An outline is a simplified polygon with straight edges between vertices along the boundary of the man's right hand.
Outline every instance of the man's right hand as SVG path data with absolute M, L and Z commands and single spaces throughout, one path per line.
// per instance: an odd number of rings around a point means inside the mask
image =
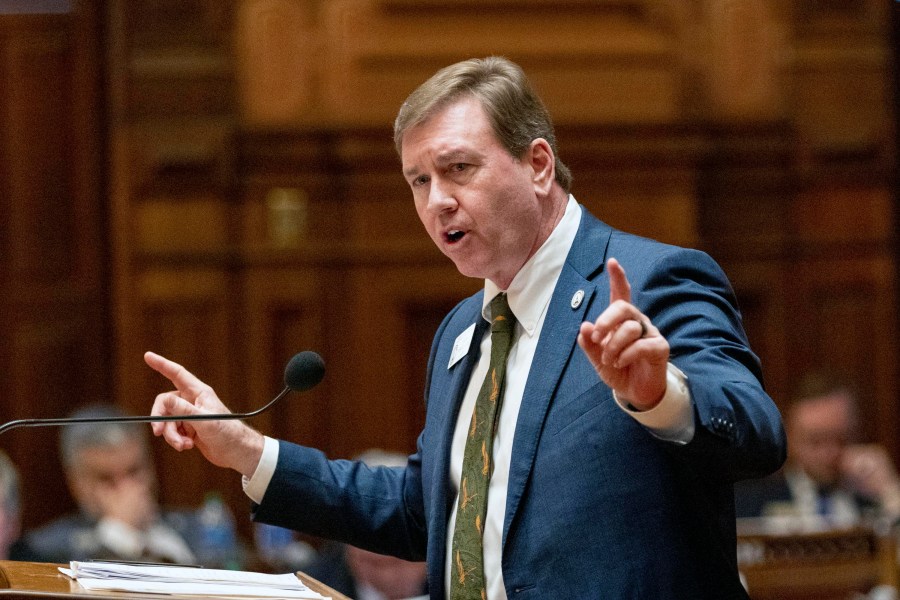
M 264 445 L 264 437 L 254 429 L 236 420 L 210 420 L 206 421 L 172 421 L 151 423 L 154 435 L 161 436 L 177 451 L 188 450 L 196 446 L 207 459 L 215 465 L 233 469 L 248 477 L 253 475 L 261 457 Z M 213 389 L 180 365 L 152 352 L 146 352 L 144 358 L 146 363 L 169 380 L 176 390 L 159 394 L 156 398 L 151 412 L 152 416 L 211 414 L 229 413 L 228 408 L 220 400 Z
M 900 478 L 885 447 L 877 444 L 859 444 L 846 447 L 843 453 L 841 463 L 842 474 L 850 483 L 856 491 L 866 497 L 877 501 L 886 513 L 894 517 L 900 516 Z

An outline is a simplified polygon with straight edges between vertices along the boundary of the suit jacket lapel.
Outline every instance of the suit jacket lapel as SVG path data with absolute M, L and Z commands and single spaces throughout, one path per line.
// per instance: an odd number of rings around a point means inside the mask
M 510 526 L 514 519 L 528 479 L 531 473 L 545 417 L 559 384 L 561 375 L 573 351 L 577 350 L 577 333 L 596 292 L 596 284 L 590 280 L 604 266 L 606 250 L 612 229 L 585 212 L 578 231 L 555 288 L 542 329 L 523 397 L 516 427 L 509 477 L 503 535 L 504 547 Z M 573 299 L 579 290 L 585 295 L 574 308 Z

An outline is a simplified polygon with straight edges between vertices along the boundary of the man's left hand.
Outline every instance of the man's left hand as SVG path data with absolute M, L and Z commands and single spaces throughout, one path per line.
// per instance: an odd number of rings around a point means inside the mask
M 650 320 L 631 301 L 631 288 L 624 270 L 615 258 L 610 258 L 607 263 L 610 285 L 610 303 L 594 323 L 582 322 L 577 341 L 603 381 L 615 391 L 620 401 L 626 402 L 639 411 L 652 409 L 661 401 L 666 391 L 668 362 L 670 351 L 668 342 Z

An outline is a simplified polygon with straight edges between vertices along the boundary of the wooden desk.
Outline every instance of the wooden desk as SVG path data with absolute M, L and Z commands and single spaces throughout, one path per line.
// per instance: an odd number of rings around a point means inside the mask
M 739 567 L 746 580 L 749 594 L 753 600 L 845 600 L 855 593 L 866 593 L 875 585 L 897 586 L 898 580 L 895 543 L 892 537 L 878 535 L 872 530 L 864 527 L 845 530 L 810 533 L 771 534 L 738 534 L 738 557 Z
M 150 594 L 128 595 L 118 592 L 92 592 L 83 589 L 75 582 L 58 571 L 60 565 L 47 563 L 0 561 L 0 599 L 69 598 L 76 598 L 80 600 L 109 600 L 113 598 L 137 597 L 150 599 L 163 598 L 174 600 L 177 596 Z M 347 597 L 316 580 L 302 573 L 298 573 L 301 581 L 311 589 L 333 600 L 349 600 Z

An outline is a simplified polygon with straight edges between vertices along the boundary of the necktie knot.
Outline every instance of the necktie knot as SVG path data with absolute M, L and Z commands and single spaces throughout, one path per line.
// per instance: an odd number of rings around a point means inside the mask
M 500 293 L 490 302 L 491 316 L 492 322 L 491 329 L 492 333 L 503 333 L 511 331 L 515 323 L 515 317 L 508 303 L 507 295 L 504 293 Z

